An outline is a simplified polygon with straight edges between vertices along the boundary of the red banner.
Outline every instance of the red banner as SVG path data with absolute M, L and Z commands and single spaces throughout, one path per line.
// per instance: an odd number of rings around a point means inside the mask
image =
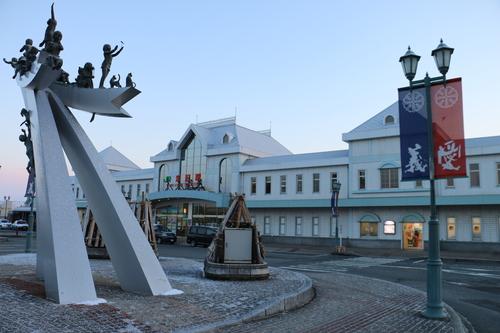
M 431 86 L 432 110 L 434 145 L 434 159 L 435 179 L 444 178 L 467 177 L 466 168 L 465 143 L 464 135 L 463 114 L 462 89 L 461 78 L 447 80 L 446 86 L 442 83 Z

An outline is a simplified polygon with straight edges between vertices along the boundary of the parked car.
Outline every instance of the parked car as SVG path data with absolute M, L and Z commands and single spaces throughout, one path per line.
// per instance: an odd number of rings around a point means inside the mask
M 9 220 L 5 219 L 0 219 L 1 229 L 10 229 L 12 224 Z
M 175 233 L 173 232 L 167 227 L 161 224 L 155 224 L 154 226 L 156 242 L 159 244 L 167 242 L 171 244 L 173 244 L 177 241 L 177 237 Z
M 198 245 L 202 245 L 206 246 L 210 245 L 218 229 L 217 227 L 203 226 L 191 226 L 188 231 L 187 237 L 186 239 L 187 243 L 194 247 Z
M 12 224 L 11 228 L 15 230 L 28 230 L 28 222 L 24 220 L 17 220 Z

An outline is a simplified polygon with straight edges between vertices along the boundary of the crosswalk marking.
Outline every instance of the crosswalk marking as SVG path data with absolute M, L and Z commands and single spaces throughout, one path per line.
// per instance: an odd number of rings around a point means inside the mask
M 340 260 L 335 260 L 325 261 L 307 264 L 280 266 L 278 268 L 290 270 L 328 273 L 329 272 L 346 272 L 350 268 L 364 268 L 368 267 L 394 263 L 405 259 L 378 258 L 362 257 L 357 257 L 355 258 L 351 258 Z

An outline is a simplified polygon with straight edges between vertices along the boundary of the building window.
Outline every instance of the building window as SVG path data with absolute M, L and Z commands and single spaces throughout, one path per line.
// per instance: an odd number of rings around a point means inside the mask
M 446 181 L 446 187 L 449 188 L 453 188 L 455 187 L 454 178 L 447 178 Z
M 423 182 L 422 180 L 419 180 L 415 181 L 415 188 L 423 188 Z
M 131 198 L 133 192 L 132 191 L 132 185 L 129 185 L 129 191 L 128 189 L 127 197 Z
M 320 174 L 318 173 L 314 173 L 313 176 L 313 193 L 319 193 L 320 185 Z
M 500 163 L 496 163 L 497 175 L 497 186 L 500 186 Z
M 385 169 L 380 169 L 381 181 L 381 187 L 382 189 L 386 189 L 399 188 L 398 172 L 398 168 L 387 168 Z
M 286 222 L 285 217 L 280 217 L 280 221 L 279 232 L 280 235 L 285 235 L 286 233 Z
M 456 218 L 452 217 L 448 217 L 447 220 L 447 239 L 450 240 L 456 240 Z
M 298 193 L 302 193 L 303 189 L 302 191 L 302 174 L 298 174 L 297 176 L 296 174 L 296 192 Z
M 360 222 L 360 237 L 364 237 L 371 238 L 378 237 L 378 222 Z
M 79 196 L 80 190 L 78 186 L 76 189 L 76 197 L 78 200 Z
M 174 145 L 171 141 L 168 145 L 168 151 L 173 151 L 174 149 Z
M 393 221 L 385 221 L 384 224 L 383 229 L 384 227 L 384 234 L 392 235 L 396 234 L 396 223 Z
M 366 171 L 364 170 L 358 170 L 359 188 L 359 190 L 365 190 L 366 188 Z
M 226 133 L 223 137 L 223 144 L 225 144 L 229 143 L 230 139 L 229 135 L 227 134 Z
M 481 218 L 479 217 L 473 217 L 472 220 L 472 240 L 478 240 L 478 241 L 482 240 L 481 222 Z
M 469 165 L 470 175 L 470 186 L 473 187 L 479 187 L 480 185 L 480 179 L 479 168 L 479 164 L 471 164 Z
M 164 164 L 162 164 L 159 169 L 159 172 L 158 177 L 159 175 L 158 184 L 158 191 L 162 191 L 166 189 L 165 186 L 164 186 L 167 181 L 167 179 L 168 167 Z M 123 190 L 124 194 L 125 196 L 125 192 Z
M 231 189 L 232 166 L 232 161 L 228 158 L 224 158 L 220 163 L 220 171 L 219 169 L 220 176 L 219 193 L 229 193 Z
M 296 217 L 295 222 L 295 234 L 298 235 L 302 235 L 302 218 L 300 217 Z
M 251 177 L 251 194 L 256 194 L 256 177 Z
M 121 191 L 124 196 L 126 196 L 125 187 L 125 185 L 121 185 Z
M 264 234 L 270 234 L 271 230 L 270 219 L 270 217 L 265 217 L 264 220 Z
M 313 226 L 312 235 L 315 236 L 319 236 L 319 217 L 313 217 L 313 221 L 312 221 Z
M 180 175 L 192 175 L 201 174 L 200 178 L 204 179 L 206 174 L 207 164 L 207 157 L 203 153 L 203 149 L 202 142 L 193 135 L 181 150 L 180 161 Z
M 142 196 L 141 195 L 141 184 L 138 184 L 137 187 L 137 193 L 136 197 Z
M 271 178 L 270 176 L 266 176 L 265 179 L 265 194 L 271 194 Z
M 395 120 L 393 116 L 392 115 L 388 115 L 385 119 L 385 124 L 394 124 Z
M 330 191 L 333 192 L 334 187 L 334 183 L 338 182 L 338 174 L 336 172 L 332 172 L 331 175 L 331 186 Z
M 149 185 L 151 184 L 147 183 L 145 186 L 145 192 L 148 193 L 149 193 L 150 186 Z
M 282 175 L 281 177 L 280 175 L 280 193 L 282 194 L 286 194 L 286 186 L 287 188 L 286 179 L 286 175 Z

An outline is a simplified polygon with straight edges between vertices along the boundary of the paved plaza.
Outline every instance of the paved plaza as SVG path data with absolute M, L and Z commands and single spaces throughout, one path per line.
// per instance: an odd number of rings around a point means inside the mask
M 453 309 L 446 307 L 448 318 L 444 320 L 432 320 L 421 317 L 421 313 L 425 308 L 426 294 L 417 290 L 389 282 L 336 272 L 334 281 L 325 280 L 325 274 L 309 272 L 314 275 L 314 286 L 310 277 L 289 270 L 272 268 L 270 279 L 261 281 L 216 281 L 203 278 L 203 264 L 197 261 L 175 258 L 160 258 L 160 262 L 177 294 L 165 296 L 153 296 L 121 291 L 110 260 L 90 260 L 98 297 L 102 303 L 94 304 L 60 305 L 46 299 L 43 282 L 37 280 L 35 274 L 36 254 L 10 254 L 0 256 L 0 332 L 51 332 L 281 332 L 461 332 L 465 331 L 460 319 Z

